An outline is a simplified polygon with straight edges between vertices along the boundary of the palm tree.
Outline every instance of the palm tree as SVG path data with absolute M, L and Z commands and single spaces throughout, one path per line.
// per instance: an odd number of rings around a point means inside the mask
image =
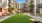
M 31 4 L 27 6 L 29 7 L 29 10 L 30 12 L 34 12 L 32 11 L 34 7 L 34 6 L 35 5 Z

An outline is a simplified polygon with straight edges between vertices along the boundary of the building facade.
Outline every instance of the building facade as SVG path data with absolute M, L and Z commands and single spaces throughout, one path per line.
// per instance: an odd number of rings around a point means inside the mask
M 16 1 L 14 0 L 0 0 L 0 16 L 3 16 L 8 14 L 9 13 L 8 10 L 9 6 L 8 8 L 9 2 L 11 5 L 11 2 L 13 6 Z
M 42 0 L 38 0 L 38 4 L 40 5 L 38 5 L 39 13 L 42 14 Z
M 27 3 L 22 2 L 21 3 L 17 3 L 16 6 L 17 9 L 18 7 L 19 11 L 19 12 L 23 12 L 23 8 L 27 6 L 24 5 Z
M 38 13 L 42 14 L 42 7 L 39 6 L 42 6 L 42 0 L 26 0 L 27 4 L 31 4 L 31 2 L 34 6 L 34 14 Z M 38 6 L 38 4 L 39 4 L 39 5 Z M 38 7 L 39 7 L 39 8 L 38 9 Z

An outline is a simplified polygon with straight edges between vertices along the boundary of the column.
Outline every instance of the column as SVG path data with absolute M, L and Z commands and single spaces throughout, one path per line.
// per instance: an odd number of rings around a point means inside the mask
M 20 11 L 20 2 L 19 4 L 19 13 Z
M 34 14 L 36 14 L 36 0 L 34 0 Z

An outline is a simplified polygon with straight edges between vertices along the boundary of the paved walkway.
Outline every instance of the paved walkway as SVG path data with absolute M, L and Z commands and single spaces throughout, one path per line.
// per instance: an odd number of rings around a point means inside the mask
M 4 16 L 0 17 L 0 22 L 1 22 L 13 16 L 13 14 L 12 14 L 8 16 Z
M 34 16 L 29 13 L 26 14 L 25 12 L 25 14 L 33 18 L 42 22 L 42 17 L 38 16 Z

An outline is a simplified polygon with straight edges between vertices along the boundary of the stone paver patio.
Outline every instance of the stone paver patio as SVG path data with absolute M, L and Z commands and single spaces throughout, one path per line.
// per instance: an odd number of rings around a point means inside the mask
M 41 23 L 42 21 L 42 17 L 38 16 L 34 16 L 29 13 L 26 14 L 25 12 L 25 14 L 35 19 L 40 21 Z

